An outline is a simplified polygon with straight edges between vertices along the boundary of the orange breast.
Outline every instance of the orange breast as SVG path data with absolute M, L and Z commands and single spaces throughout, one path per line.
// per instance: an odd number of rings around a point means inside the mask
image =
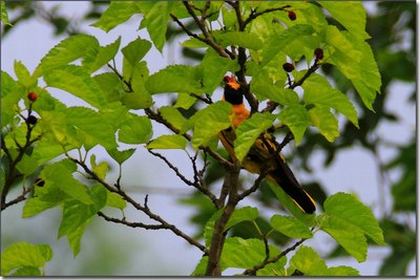
M 245 107 L 243 103 L 239 105 L 233 105 L 232 108 L 232 123 L 235 128 L 241 124 L 242 122 L 248 118 L 250 114 L 249 110 Z

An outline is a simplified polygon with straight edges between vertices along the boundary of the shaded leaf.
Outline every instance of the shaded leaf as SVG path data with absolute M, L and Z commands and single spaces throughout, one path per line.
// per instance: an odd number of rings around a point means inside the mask
M 153 139 L 147 146 L 148 149 L 185 149 L 186 145 L 187 145 L 187 141 L 183 136 L 179 135 L 162 135 L 157 138 Z
M 280 232 L 289 237 L 294 238 L 309 238 L 313 235 L 309 227 L 299 220 L 293 217 L 277 215 L 273 215 L 271 218 L 270 223 L 274 229 Z
M 310 124 L 310 117 L 308 112 L 304 106 L 300 104 L 291 104 L 283 109 L 278 116 L 280 120 L 283 124 L 287 125 L 293 134 L 296 144 L 300 143 L 307 128 Z

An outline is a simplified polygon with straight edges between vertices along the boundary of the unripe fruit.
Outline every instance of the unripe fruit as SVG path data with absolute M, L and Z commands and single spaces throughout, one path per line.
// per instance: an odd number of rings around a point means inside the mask
M 35 115 L 31 115 L 27 118 L 27 122 L 32 125 L 35 125 L 37 121 L 37 117 L 33 116 Z
M 27 97 L 31 102 L 35 102 L 37 100 L 38 96 L 35 92 L 29 92 L 27 96 Z
M 314 52 L 315 57 L 318 61 L 319 60 L 323 59 L 324 55 L 323 49 L 319 48 L 316 48 Z
M 294 65 L 290 63 L 284 63 L 282 66 L 284 70 L 284 71 L 288 72 L 292 72 L 294 69 Z
M 293 11 L 288 11 L 288 15 L 289 19 L 293 21 L 296 20 L 296 13 Z

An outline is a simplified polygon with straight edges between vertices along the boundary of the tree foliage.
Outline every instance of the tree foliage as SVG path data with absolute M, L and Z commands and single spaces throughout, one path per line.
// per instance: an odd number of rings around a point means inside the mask
M 92 25 L 107 32 L 136 15 L 143 15 L 139 28 L 148 30 L 150 41 L 140 37 L 121 47 L 121 37 L 103 47 L 93 35 L 79 34 L 67 37 L 49 51 L 32 73 L 18 60 L 14 66 L 15 78 L 2 70 L 1 193 L 1 211 L 24 200 L 23 219 L 42 214 L 45 210 L 56 207 L 63 211 L 57 237 L 66 237 L 75 256 L 83 249 L 83 234 L 95 218 L 139 229 L 167 229 L 204 253 L 192 275 L 221 275 L 227 268 L 241 268 L 244 275 L 288 276 L 293 275 L 336 276 L 355 276 L 359 271 L 347 266 L 329 267 L 313 248 L 301 244 L 322 230 L 334 239 L 343 252 L 362 262 L 366 260 L 369 241 L 379 245 L 389 242 L 394 250 L 387 262 L 394 259 L 402 247 L 380 228 L 398 231 L 399 224 L 391 219 L 377 220 L 370 208 L 353 194 L 337 193 L 317 201 L 323 210 L 311 215 L 304 214 L 279 187 L 271 184 L 269 191 L 262 172 L 247 188 L 239 181 L 240 163 L 258 137 L 268 131 L 283 140 L 284 146 L 293 138 L 298 146 L 298 156 L 312 153 L 311 144 L 320 143 L 333 158 L 338 145 L 351 146 L 355 138 L 377 153 L 377 149 L 360 136 L 366 133 L 367 117 L 379 118 L 373 111 L 381 112 L 376 104 L 384 101 L 379 95 L 391 78 L 380 76 L 381 64 L 393 58 L 379 53 L 379 67 L 368 41 L 369 35 L 366 31 L 367 16 L 361 2 L 338 3 L 326 1 L 305 2 L 219 1 L 113 1 Z M 196 238 L 188 235 L 148 206 L 148 196 L 142 201 L 136 201 L 121 184 L 122 164 L 132 156 L 136 149 L 144 149 L 164 161 L 170 172 L 175 172 L 181 181 L 199 192 L 187 202 L 200 208 L 202 231 Z M 214 100 L 213 95 L 227 72 L 235 73 L 245 91 L 245 97 L 253 115 L 237 128 L 234 149 L 236 159 L 228 156 L 218 143 L 218 134 L 231 126 L 231 107 L 227 102 Z M 42 268 L 53 256 L 49 246 L 22 242 L 11 245 L 2 252 L 2 275 L 39 275 L 44 272 Z M 145 57 L 152 47 L 162 52 L 175 28 L 189 36 L 182 44 L 185 50 L 201 58 L 197 65 L 172 65 L 151 74 Z M 402 163 L 406 168 L 404 178 L 393 186 L 396 211 L 413 211 L 416 202 L 396 199 L 410 192 L 415 180 L 410 165 L 413 161 L 403 154 L 387 165 L 389 170 Z M 252 206 L 239 207 L 239 202 L 260 188 L 281 205 L 281 215 L 265 216 Z M 194 178 L 189 179 L 163 155 L 155 151 L 169 149 L 184 150 L 190 156 Z M 50 94 L 55 89 L 62 90 L 79 99 L 82 106 L 69 106 Z M 148 216 L 149 221 L 128 221 L 123 213 L 128 206 Z M 174 98 L 173 106 L 159 104 L 154 100 L 159 93 Z M 155 136 L 153 123 L 163 124 L 172 134 Z M 109 179 L 110 161 L 118 165 L 119 175 L 115 182 Z M 109 161 L 97 161 L 94 147 L 101 147 L 106 151 Z M 13 188 L 22 188 L 22 194 L 13 200 L 7 196 Z M 2 1 L 1 21 L 8 25 L 9 19 Z M 110 207 L 121 210 L 121 217 L 111 216 Z M 289 62 L 295 67 L 287 72 L 280 66 Z M 415 146 L 402 150 L 410 156 Z M 381 272 L 392 275 L 393 271 L 384 267 Z M 352 139 L 345 138 L 354 131 L 358 131 Z M 122 55 L 121 61 L 115 61 L 119 51 Z M 222 187 L 214 178 L 223 178 Z M 336 144 L 343 138 L 350 142 Z M 405 269 L 408 261 L 399 265 Z M 348 94 L 350 87 L 356 94 Z M 292 258 L 287 254 L 296 250 Z M 411 253 L 404 260 L 411 260 Z

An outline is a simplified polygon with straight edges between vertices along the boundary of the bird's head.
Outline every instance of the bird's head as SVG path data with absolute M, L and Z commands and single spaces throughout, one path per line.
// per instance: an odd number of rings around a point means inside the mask
M 241 86 L 234 75 L 230 75 L 232 76 L 225 76 L 223 80 L 224 82 L 224 100 L 234 105 L 238 105 L 243 103 L 243 93 L 241 87 Z

